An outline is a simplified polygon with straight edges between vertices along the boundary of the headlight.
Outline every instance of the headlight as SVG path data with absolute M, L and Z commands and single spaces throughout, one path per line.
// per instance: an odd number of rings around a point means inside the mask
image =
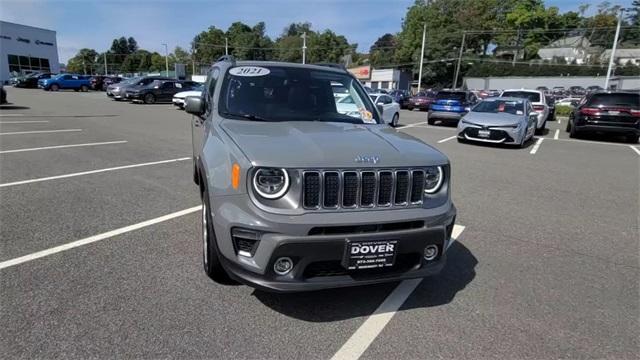
M 255 191 L 262 197 L 268 199 L 277 199 L 285 194 L 289 187 L 289 177 L 285 169 L 269 168 L 261 168 L 254 173 L 253 184 Z
M 437 192 L 440 188 L 443 182 L 443 177 L 444 179 L 442 168 L 441 166 L 433 166 L 425 169 L 425 185 L 424 190 L 426 194 L 433 194 Z

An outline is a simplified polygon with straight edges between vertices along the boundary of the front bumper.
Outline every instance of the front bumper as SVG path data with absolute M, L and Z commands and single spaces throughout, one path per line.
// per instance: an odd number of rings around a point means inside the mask
M 343 211 L 332 213 L 309 213 L 297 216 L 271 214 L 258 209 L 243 195 L 231 201 L 227 195 L 224 200 L 211 199 L 214 206 L 213 224 L 221 261 L 230 276 L 239 281 L 253 287 L 276 292 L 292 292 L 361 285 L 423 277 L 436 274 L 442 269 L 446 261 L 445 251 L 452 242 L 451 236 L 456 216 L 456 207 L 450 202 L 437 208 L 429 209 L 418 208 L 381 211 Z M 347 271 L 342 265 L 347 238 L 352 241 L 365 240 L 398 240 L 398 248 L 394 266 L 380 269 Z M 315 236 L 314 229 L 402 222 L 420 222 L 422 226 L 385 231 L 338 233 L 324 232 Z M 231 233 L 232 228 L 248 229 L 262 233 L 253 257 L 237 255 Z M 286 275 L 277 275 L 273 269 L 273 264 L 278 257 L 290 257 L 294 263 L 293 271 Z M 436 244 L 440 250 L 440 257 L 428 262 L 423 259 L 424 248 L 429 244 Z
M 177 106 L 181 108 L 184 107 L 185 101 L 185 99 L 183 98 L 175 98 L 175 96 L 172 100 L 173 105 Z
M 435 119 L 449 121 L 459 121 L 465 114 L 466 116 L 466 112 L 454 112 L 440 111 L 436 111 L 430 110 L 427 116 L 431 119 Z
M 522 139 L 525 135 L 525 133 L 521 127 L 517 128 L 507 127 L 490 127 L 484 128 L 480 126 L 466 123 L 460 122 L 457 129 L 457 136 L 459 139 L 489 143 L 504 144 L 518 144 L 522 143 Z M 480 131 L 489 131 L 489 135 L 480 136 L 480 132 Z

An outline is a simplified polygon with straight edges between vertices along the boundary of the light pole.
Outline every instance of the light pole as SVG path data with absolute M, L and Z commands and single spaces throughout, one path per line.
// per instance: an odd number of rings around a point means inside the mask
M 306 62 L 306 48 L 307 50 L 306 42 L 306 38 L 307 36 L 305 31 L 301 37 L 303 38 L 302 56 L 302 64 L 305 64 Z
M 424 56 L 425 47 L 426 33 L 426 22 L 425 22 L 423 27 L 422 42 L 421 52 L 420 61 L 419 76 L 418 83 L 418 87 L 417 91 L 420 92 L 421 88 L 422 73 Z
M 610 78 L 613 66 L 615 55 L 615 53 L 617 46 L 621 24 L 623 13 L 626 10 L 622 7 L 619 11 L 619 13 L 616 30 L 613 43 L 606 77 L 604 89 L 607 90 L 609 85 Z
M 228 39 L 229 38 L 225 37 L 225 55 L 228 55 Z
M 165 62 L 166 74 L 167 78 L 169 76 L 168 59 L 168 45 L 165 43 L 162 44 L 165 48 Z

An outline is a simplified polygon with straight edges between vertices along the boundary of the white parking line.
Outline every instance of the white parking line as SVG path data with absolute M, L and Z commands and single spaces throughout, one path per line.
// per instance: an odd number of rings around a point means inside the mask
M 99 142 L 93 143 L 76 144 L 64 145 L 53 146 L 33 148 L 20 149 L 8 150 L 0 151 L 0 154 L 12 153 L 23 152 L 54 149 L 69 148 L 75 147 L 94 146 L 105 145 L 126 143 L 128 142 L 123 140 L 121 141 Z
M 560 124 L 561 124 L 561 119 L 559 118 L 557 118 L 557 123 Z
M 48 133 L 69 132 L 78 132 L 83 130 L 81 129 L 63 129 L 59 130 L 52 130 L 32 131 L 11 132 L 4 133 L 0 133 L 0 135 L 12 135 L 31 134 Z
M 397 311 L 420 283 L 422 279 L 403 280 L 374 312 L 357 330 L 347 341 L 334 355 L 331 359 L 336 360 L 358 359 L 376 338 L 393 317 Z M 464 229 L 464 226 L 455 225 L 452 234 L 452 239 L 457 239 Z
M 16 258 L 0 262 L 0 269 L 2 269 L 17 265 L 54 254 L 110 238 L 118 235 L 136 230 L 162 222 L 198 211 L 201 209 L 201 205 L 190 208 L 145 221 L 86 238 L 74 241 L 61 245 L 47 249 Z
M 412 124 L 400 126 L 396 128 L 398 129 L 407 128 L 418 126 L 421 125 L 426 124 L 429 122 L 427 121 L 423 121 L 425 122 L 420 122 Z
M 451 140 L 457 137 L 457 135 L 455 135 L 450 137 L 437 141 L 437 143 L 443 143 L 447 141 Z
M 640 151 L 637 147 L 630 145 L 629 146 L 630 148 L 639 155 L 640 155 Z
M 554 138 L 552 139 L 557 140 L 559 137 L 559 133 L 560 131 L 561 130 L 557 129 L 555 131 Z
M 541 143 L 543 142 L 544 138 L 540 137 L 534 145 L 531 151 L 530 150 L 530 154 L 535 154 L 538 150 L 540 146 Z
M 47 123 L 50 121 L 44 120 L 38 120 L 34 121 L 0 121 L 0 124 L 14 124 L 31 123 Z
M 17 117 L 24 116 L 24 114 L 0 114 L 0 117 Z
M 33 183 L 59 179 L 93 174 L 111 171 L 133 168 L 154 165 L 189 160 L 193 159 L 190 156 L 182 158 L 167 160 L 122 166 L 88 171 L 61 175 L 27 180 L 19 181 L 8 183 L 0 184 L 0 188 Z

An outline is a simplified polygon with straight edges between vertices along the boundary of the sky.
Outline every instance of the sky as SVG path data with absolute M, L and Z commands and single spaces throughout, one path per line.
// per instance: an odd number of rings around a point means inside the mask
M 330 29 L 346 37 L 352 43 L 357 43 L 359 51 L 366 51 L 380 35 L 400 32 L 402 20 L 413 0 L 202 0 L 0 0 L 0 20 L 56 30 L 60 61 L 65 64 L 82 47 L 92 48 L 100 52 L 107 50 L 113 39 L 121 36 L 134 37 L 140 48 L 164 53 L 163 43 L 167 43 L 170 49 L 180 46 L 187 48 L 195 35 L 213 25 L 224 30 L 234 21 L 241 21 L 251 26 L 261 21 L 265 22 L 268 35 L 274 40 L 291 22 L 310 22 L 314 30 Z M 599 0 L 546 0 L 547 6 L 556 6 L 562 11 L 576 10 L 580 2 L 592 3 L 592 12 Z M 614 0 L 610 3 L 628 6 L 632 0 Z

